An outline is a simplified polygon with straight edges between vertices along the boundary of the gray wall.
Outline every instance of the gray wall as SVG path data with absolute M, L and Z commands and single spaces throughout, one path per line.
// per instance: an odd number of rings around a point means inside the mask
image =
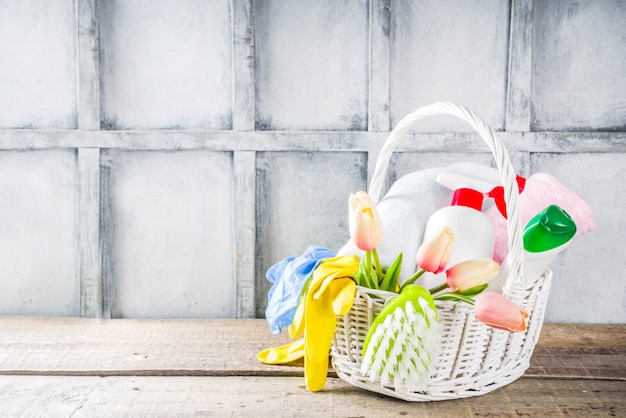
M 197 0 L 0 0 L 0 267 L 0 314 L 124 317 L 263 317 L 268 284 L 263 273 L 284 256 L 301 254 L 310 243 L 339 249 L 347 239 L 347 195 L 366 188 L 380 147 L 390 129 L 408 112 L 434 101 L 451 101 L 472 108 L 498 130 L 522 176 L 541 171 L 553 174 L 587 200 L 595 214 L 597 230 L 576 240 L 554 263 L 555 278 L 546 320 L 560 322 L 626 322 L 626 264 L 624 257 L 626 182 L 626 2 L 615 0 L 369 1 Z M 405 139 L 391 163 L 391 180 L 413 170 L 467 160 L 488 163 L 492 160 L 480 140 L 463 125 L 450 119 L 420 123 Z

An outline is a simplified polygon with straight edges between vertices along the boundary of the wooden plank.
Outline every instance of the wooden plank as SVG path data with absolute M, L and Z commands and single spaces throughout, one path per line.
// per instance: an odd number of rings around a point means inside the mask
M 271 366 L 259 363 L 255 356 L 263 349 L 283 345 L 290 341 L 287 335 L 272 336 L 264 319 L 215 320 L 100 320 L 80 318 L 0 317 L 0 374 L 101 375 L 194 375 L 235 376 L 250 375 L 279 376 L 303 376 L 301 365 Z M 546 324 L 535 351 L 527 376 L 626 380 L 626 325 L 592 325 Z
M 533 4 L 533 0 L 514 0 L 512 3 L 509 54 L 508 83 L 508 91 L 505 126 L 507 131 L 520 132 L 528 132 L 530 129 L 531 107 L 532 52 Z
M 101 416 L 183 416 L 200 415 L 241 417 L 245 416 L 308 417 L 331 416 L 371 417 L 392 416 L 462 417 L 494 416 L 625 416 L 626 402 L 623 396 L 626 386 L 626 381 L 551 380 L 523 378 L 494 392 L 479 397 L 441 402 L 411 403 L 370 393 L 350 385 L 338 379 L 329 379 L 323 391 L 314 394 L 305 389 L 301 378 L 291 377 L 108 377 L 64 377 L 0 376 L 0 402 L 5 416 L 67 416 L 78 417 Z
M 533 355 L 530 369 L 526 372 L 526 376 L 583 378 L 600 378 L 626 380 L 626 325 L 609 325 L 569 324 L 546 324 L 543 330 Z
M 255 125 L 255 116 L 254 75 L 255 71 L 254 50 L 254 33 L 251 0 L 234 0 L 233 5 L 233 64 L 233 121 L 233 130 L 238 131 L 254 131 Z
M 234 169 L 235 193 L 236 202 L 234 206 L 235 237 L 236 255 L 235 300 L 236 306 L 234 315 L 238 318 L 255 318 L 255 302 L 256 288 L 255 284 L 256 236 L 256 151 L 240 151 L 234 153 L 233 159 Z
M 298 367 L 266 366 L 257 361 L 256 354 L 263 349 L 288 343 L 288 335 L 272 336 L 264 320 L 247 319 L 227 320 L 103 320 L 80 318 L 0 317 L 0 373 L 16 374 L 97 375 L 140 374 L 182 375 L 190 374 L 205 375 L 277 374 L 302 375 L 302 369 Z
M 100 243 L 100 150 L 96 148 L 78 148 L 79 191 L 79 215 L 80 281 L 79 315 L 83 317 L 100 317 L 102 313 L 102 269 Z
M 100 97 L 99 68 L 99 39 L 98 16 L 96 0 L 77 0 L 76 5 L 78 32 L 77 30 L 78 40 L 77 44 L 78 64 L 78 130 L 100 130 Z

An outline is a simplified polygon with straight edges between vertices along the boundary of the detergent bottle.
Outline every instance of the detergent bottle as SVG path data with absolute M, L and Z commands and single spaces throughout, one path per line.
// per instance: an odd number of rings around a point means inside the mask
M 536 281 L 541 276 L 558 254 L 568 247 L 576 234 L 577 230 L 576 224 L 568 213 L 557 205 L 549 205 L 530 220 L 525 227 L 523 233 L 524 260 L 523 269 L 525 279 L 529 282 Z M 499 274 L 489 285 L 489 290 L 499 292 L 501 291 L 509 275 L 510 263 L 510 253 L 501 264 Z
M 492 258 L 495 240 L 495 231 L 492 223 L 482 211 L 482 207 L 485 194 L 470 188 L 458 188 L 454 192 L 450 206 L 442 208 L 433 213 L 427 223 L 424 234 L 424 242 L 447 226 L 454 235 L 454 241 L 451 256 L 448 264 L 448 268 L 460 262 L 472 259 Z M 436 274 L 430 273 L 425 273 L 420 280 L 422 285 L 428 288 L 436 286 L 445 281 L 445 273 Z

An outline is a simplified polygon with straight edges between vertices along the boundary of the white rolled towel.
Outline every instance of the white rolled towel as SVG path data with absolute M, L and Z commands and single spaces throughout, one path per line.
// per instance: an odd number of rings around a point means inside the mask
M 434 212 L 442 207 L 449 205 L 452 192 L 437 182 L 436 177 L 442 168 L 432 168 L 409 173 L 397 180 L 377 205 L 377 209 L 383 225 L 384 237 L 382 242 L 377 250 L 382 266 L 388 266 L 393 262 L 399 253 L 404 253 L 400 278 L 401 283 L 410 277 L 416 270 L 415 257 L 418 249 L 422 242 L 424 232 L 427 221 Z M 350 239 L 337 255 L 357 254 L 360 258 L 364 256 L 364 252 L 358 249 Z

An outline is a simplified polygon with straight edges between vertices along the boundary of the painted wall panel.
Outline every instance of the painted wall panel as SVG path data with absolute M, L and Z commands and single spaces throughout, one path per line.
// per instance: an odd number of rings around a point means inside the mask
M 188 0 L 175 2 L 168 1 L 140 0 L 131 2 L 113 0 L 99 3 L 100 13 L 100 32 L 102 128 L 110 129 L 230 129 L 232 125 L 232 75 L 231 63 L 232 47 L 230 2 L 217 0 L 213 1 Z
M 619 0 L 599 0 L 591 2 L 560 0 L 536 0 L 535 13 L 533 53 L 532 116 L 531 122 L 532 130 L 553 130 L 557 131 L 580 130 L 624 130 L 626 126 L 626 10 L 624 2 Z
M 0 2 L 0 128 L 39 128 L 72 129 L 77 127 L 76 73 L 76 30 L 74 1 L 66 0 L 9 0 Z
M 48 150 L 27 152 L 9 151 L 0 152 L 0 266 L 2 273 L 0 284 L 0 314 L 71 316 L 76 315 L 78 310 L 78 227 L 77 219 L 78 183 L 76 152 L 71 150 Z
M 391 19 L 390 110 L 392 127 L 407 114 L 421 106 L 440 101 L 450 101 L 470 108 L 479 114 L 497 130 L 503 129 L 505 112 L 510 10 L 510 2 L 503 0 L 488 2 L 478 0 L 461 2 L 450 0 L 431 0 L 409 1 L 392 2 Z M 413 129 L 419 132 L 470 131 L 466 124 L 451 119 L 441 123 L 431 120 L 424 120 Z
M 232 155 L 228 153 L 204 152 L 136 152 L 110 151 L 104 156 L 106 204 L 104 208 L 107 224 L 105 234 L 107 241 L 105 254 L 109 268 L 106 284 L 111 303 L 111 316 L 119 317 L 234 317 L 234 264 Z
M 265 278 L 265 273 L 269 267 L 289 256 L 297 256 L 303 253 L 309 245 L 318 245 L 337 251 L 349 240 L 348 213 L 348 201 L 350 193 L 366 189 L 366 177 L 367 157 L 365 153 L 291 152 L 263 152 L 258 154 L 257 165 L 258 176 L 257 185 L 257 279 L 257 315 L 263 318 L 267 301 L 267 292 L 271 285 Z
M 555 322 L 603 322 L 626 323 L 626 282 L 623 275 L 626 270 L 626 260 L 624 256 L 624 233 L 626 226 L 624 211 L 626 204 L 626 185 L 619 180 L 626 177 L 626 154 L 583 154 L 537 154 L 532 156 L 531 164 L 532 172 L 547 172 L 556 177 L 587 201 L 594 215 L 596 230 L 588 234 L 575 238 L 570 247 L 560 254 L 551 267 L 554 273 L 553 283 L 545 320 Z
M 472 0 L 352 0 L 348 1 L 262 0 L 132 0 L 5 0 L 0 2 L 0 198 L 0 263 L 8 280 L 0 280 L 0 314 L 99 315 L 118 317 L 263 317 L 267 292 L 266 269 L 287 256 L 300 254 L 312 243 L 338 249 L 348 240 L 347 200 L 350 192 L 365 189 L 383 133 L 420 105 L 445 99 L 469 106 L 505 135 L 517 171 L 525 175 L 537 171 L 550 171 L 585 197 L 596 214 L 597 231 L 581 238 L 554 263 L 555 281 L 546 320 L 581 322 L 625 322 L 624 260 L 623 186 L 613 179 L 624 178 L 626 57 L 625 9 L 620 1 Z M 492 164 L 492 157 L 463 133 L 471 128 L 450 117 L 421 121 L 415 131 L 447 133 L 406 136 L 416 143 L 400 145 L 390 164 L 389 183 L 410 171 L 466 160 Z M 557 131 L 584 131 L 574 136 Z
M 258 130 L 367 130 L 368 64 L 368 2 L 364 0 L 341 1 L 326 0 L 314 2 L 270 0 L 255 2 L 255 44 L 256 126 Z

